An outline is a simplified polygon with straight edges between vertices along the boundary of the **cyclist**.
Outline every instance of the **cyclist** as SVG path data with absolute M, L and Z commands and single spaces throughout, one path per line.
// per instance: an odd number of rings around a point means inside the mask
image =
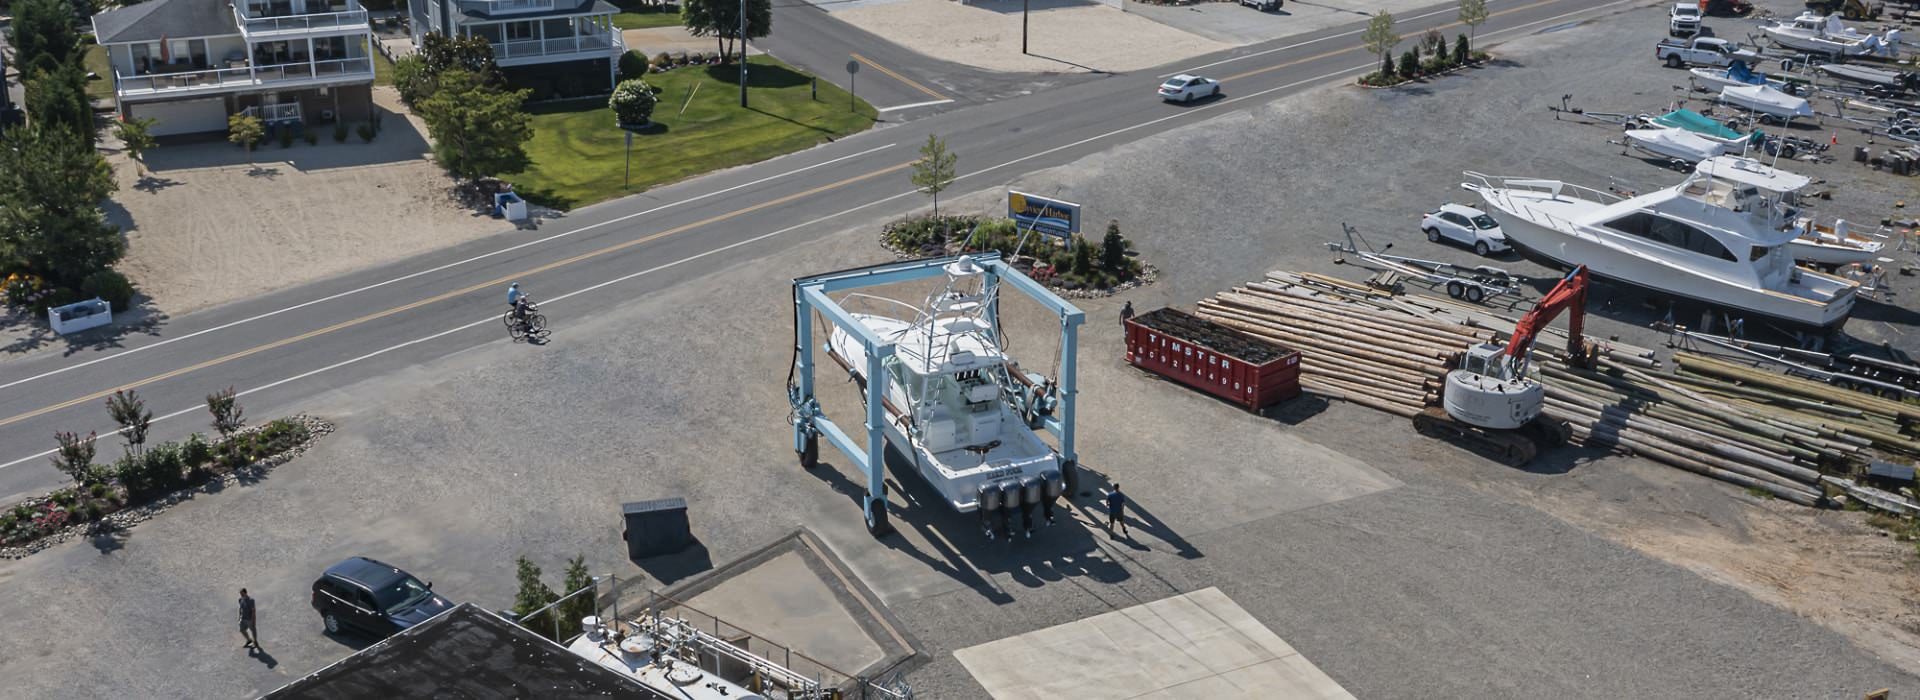
M 511 283 L 507 292 L 507 302 L 511 307 L 513 316 L 516 322 L 524 324 L 527 320 L 527 307 L 530 302 L 528 295 L 521 290 L 518 282 Z

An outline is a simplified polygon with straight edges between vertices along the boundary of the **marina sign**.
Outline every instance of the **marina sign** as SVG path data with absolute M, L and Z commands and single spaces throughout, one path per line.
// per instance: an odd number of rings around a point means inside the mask
M 1008 216 L 1022 228 L 1031 228 L 1040 232 L 1062 237 L 1068 237 L 1079 233 L 1081 229 L 1081 205 L 1010 190 L 1008 194 Z

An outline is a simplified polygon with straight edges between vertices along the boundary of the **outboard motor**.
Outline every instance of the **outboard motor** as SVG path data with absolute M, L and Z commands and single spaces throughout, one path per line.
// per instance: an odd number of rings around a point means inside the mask
M 1041 502 L 1044 491 L 1044 481 L 1040 476 L 1029 475 L 1021 477 L 1019 482 L 1023 497 L 1021 510 L 1027 535 L 1030 539 L 1035 528 L 1034 511 L 1035 506 Z
M 1017 512 L 1022 506 L 1022 488 L 1018 481 L 1009 480 L 1000 483 L 1002 510 L 1000 511 L 1004 519 L 1008 534 L 1010 539 L 1012 534 L 1013 520 Z
M 1001 491 L 997 484 L 987 483 L 979 486 L 977 492 L 978 503 L 977 512 L 981 520 L 981 525 L 988 539 L 993 539 L 995 529 L 992 519 L 1001 507 Z
M 1064 492 L 1064 483 L 1061 473 L 1057 470 L 1047 470 L 1041 473 L 1044 493 L 1041 502 L 1044 516 L 1049 526 L 1054 525 L 1054 503 Z

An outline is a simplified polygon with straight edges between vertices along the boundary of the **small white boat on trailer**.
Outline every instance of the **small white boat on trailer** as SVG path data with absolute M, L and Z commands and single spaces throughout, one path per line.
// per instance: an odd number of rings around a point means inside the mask
M 1720 92 L 1720 102 L 1784 122 L 1796 118 L 1810 118 L 1815 114 L 1807 100 L 1790 95 L 1765 85 L 1725 86 Z
M 1468 171 L 1464 188 L 1478 193 L 1496 213 L 1510 242 L 1526 253 L 1565 267 L 1585 265 L 1596 275 L 1682 300 L 1719 308 L 1800 329 L 1832 330 L 1843 324 L 1854 308 L 1858 283 L 1796 266 L 1787 246 L 1796 236 L 1782 219 L 1787 215 L 1782 195 L 1807 186 L 1807 178 L 1771 168 L 1755 160 L 1736 156 L 1718 156 L 1704 162 L 1679 185 L 1628 198 L 1555 180 L 1491 176 Z
M 1838 16 L 1825 16 L 1808 12 L 1783 22 L 1770 19 L 1759 28 L 1775 44 L 1783 48 L 1820 55 L 1839 57 L 1872 54 L 1882 46 L 1879 37 L 1861 32 L 1845 25 Z
M 895 354 L 884 359 L 882 402 L 890 419 L 884 423 L 887 439 L 914 462 L 914 467 L 955 511 L 979 513 L 989 538 L 1004 524 L 1010 535 L 1015 524 L 992 522 L 994 516 L 1012 519 L 1017 511 L 1024 512 L 1028 537 L 1032 532 L 1035 505 L 1050 519 L 1052 503 L 1064 491 L 1062 456 L 1043 440 L 1012 403 L 1024 379 L 998 345 L 998 331 L 987 314 L 993 307 L 993 290 L 984 287 L 984 270 L 964 255 L 944 267 L 948 283 L 918 307 L 900 301 L 854 293 L 841 300 L 843 308 L 860 300 L 877 301 L 904 312 L 905 318 L 876 313 L 849 314 L 879 338 L 896 344 Z M 828 354 L 864 384 L 867 358 L 864 346 L 844 329 L 835 327 L 827 341 Z
M 1864 234 L 1852 231 L 1848 221 L 1837 219 L 1832 227 L 1817 224 L 1810 218 L 1802 218 L 1794 225 L 1797 236 L 1789 245 L 1790 251 L 1795 259 L 1803 263 L 1833 268 L 1854 264 L 1869 264 L 1879 258 L 1887 243 L 1887 238 L 1876 233 Z
M 1683 171 L 1702 161 L 1721 155 L 1740 152 L 1741 146 L 1679 128 L 1629 129 L 1623 133 L 1627 146 L 1664 160 L 1669 167 Z
M 1739 87 L 1755 85 L 1764 85 L 1782 91 L 1786 90 L 1788 84 L 1783 80 L 1768 78 L 1765 74 L 1752 71 L 1745 62 L 1736 60 L 1726 68 L 1710 67 L 1697 67 L 1689 70 L 1690 78 L 1698 87 L 1717 94 L 1726 87 Z

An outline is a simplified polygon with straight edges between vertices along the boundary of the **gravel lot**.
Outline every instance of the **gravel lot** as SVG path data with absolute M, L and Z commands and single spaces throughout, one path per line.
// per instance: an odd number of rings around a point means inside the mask
M 912 477 L 895 480 L 900 535 L 875 543 L 858 523 L 858 482 L 830 451 L 813 473 L 792 463 L 781 383 L 789 356 L 786 278 L 882 260 L 875 222 L 722 270 L 611 309 L 554 304 L 555 343 L 543 349 L 497 342 L 320 395 L 300 408 L 338 424 L 339 431 L 262 483 L 194 500 L 118 540 L 67 545 L 0 568 L 9 595 L 1 599 L 0 694 L 236 697 L 268 690 L 336 659 L 351 647 L 325 638 L 305 605 L 307 583 L 324 566 L 353 553 L 380 557 L 435 580 L 437 592 L 497 608 L 511 602 L 513 556 L 528 552 L 556 579 L 562 558 L 583 552 L 596 570 L 675 579 L 684 573 L 626 563 L 618 534 L 618 503 L 675 494 L 688 498 L 696 532 L 717 563 L 808 525 L 889 605 L 927 654 L 911 678 L 923 698 L 980 697 L 981 691 L 950 653 L 958 648 L 1215 585 L 1358 697 L 1846 697 L 1889 686 L 1898 698 L 1920 694 L 1920 680 L 1895 646 L 1857 647 L 1858 619 L 1809 616 L 1756 599 L 1749 580 L 1678 551 L 1644 553 L 1647 541 L 1710 540 L 1761 561 L 1779 535 L 1761 523 L 1795 522 L 1801 542 L 1849 526 L 1848 514 L 1782 514 L 1738 491 L 1638 461 L 1559 452 L 1529 472 L 1510 471 L 1416 435 L 1402 418 L 1304 398 L 1269 420 L 1124 368 L 1114 316 L 1119 305 L 1184 304 L 1279 266 L 1341 273 L 1320 245 L 1345 221 L 1420 254 L 1464 260 L 1471 254 L 1424 243 L 1411 217 L 1458 192 L 1461 168 L 1603 182 L 1613 175 L 1657 186 L 1672 174 L 1618 154 L 1604 130 L 1554 122 L 1543 107 L 1564 92 L 1650 109 L 1671 99 L 1670 74 L 1641 61 L 1664 16 L 1650 7 L 1512 42 L 1500 65 L 1401 91 L 1329 89 L 1218 118 L 1015 182 L 1085 203 L 1090 222 L 1116 217 L 1162 274 L 1160 283 L 1119 298 L 1085 302 L 1081 439 L 1087 466 L 1126 487 L 1143 516 L 1131 542 L 1070 521 L 1018 546 L 978 541 L 970 520 L 915 506 L 926 490 Z M 231 624 L 232 587 L 253 588 L 272 665 L 246 658 Z M 1051 322 L 1017 303 L 1008 307 L 1017 354 L 1044 358 Z M 1808 597 L 1854 600 L 1840 582 L 1813 577 L 1784 582 Z M 820 388 L 830 411 L 853 407 L 853 390 L 823 371 Z M 1865 534 L 1831 548 L 1895 563 Z M 1912 557 L 1884 572 L 1912 591 Z M 1878 206 L 1863 194 L 1834 200 L 1833 211 Z M 991 210 L 990 194 L 954 204 Z M 287 407 L 248 406 L 249 415 L 272 415 Z

